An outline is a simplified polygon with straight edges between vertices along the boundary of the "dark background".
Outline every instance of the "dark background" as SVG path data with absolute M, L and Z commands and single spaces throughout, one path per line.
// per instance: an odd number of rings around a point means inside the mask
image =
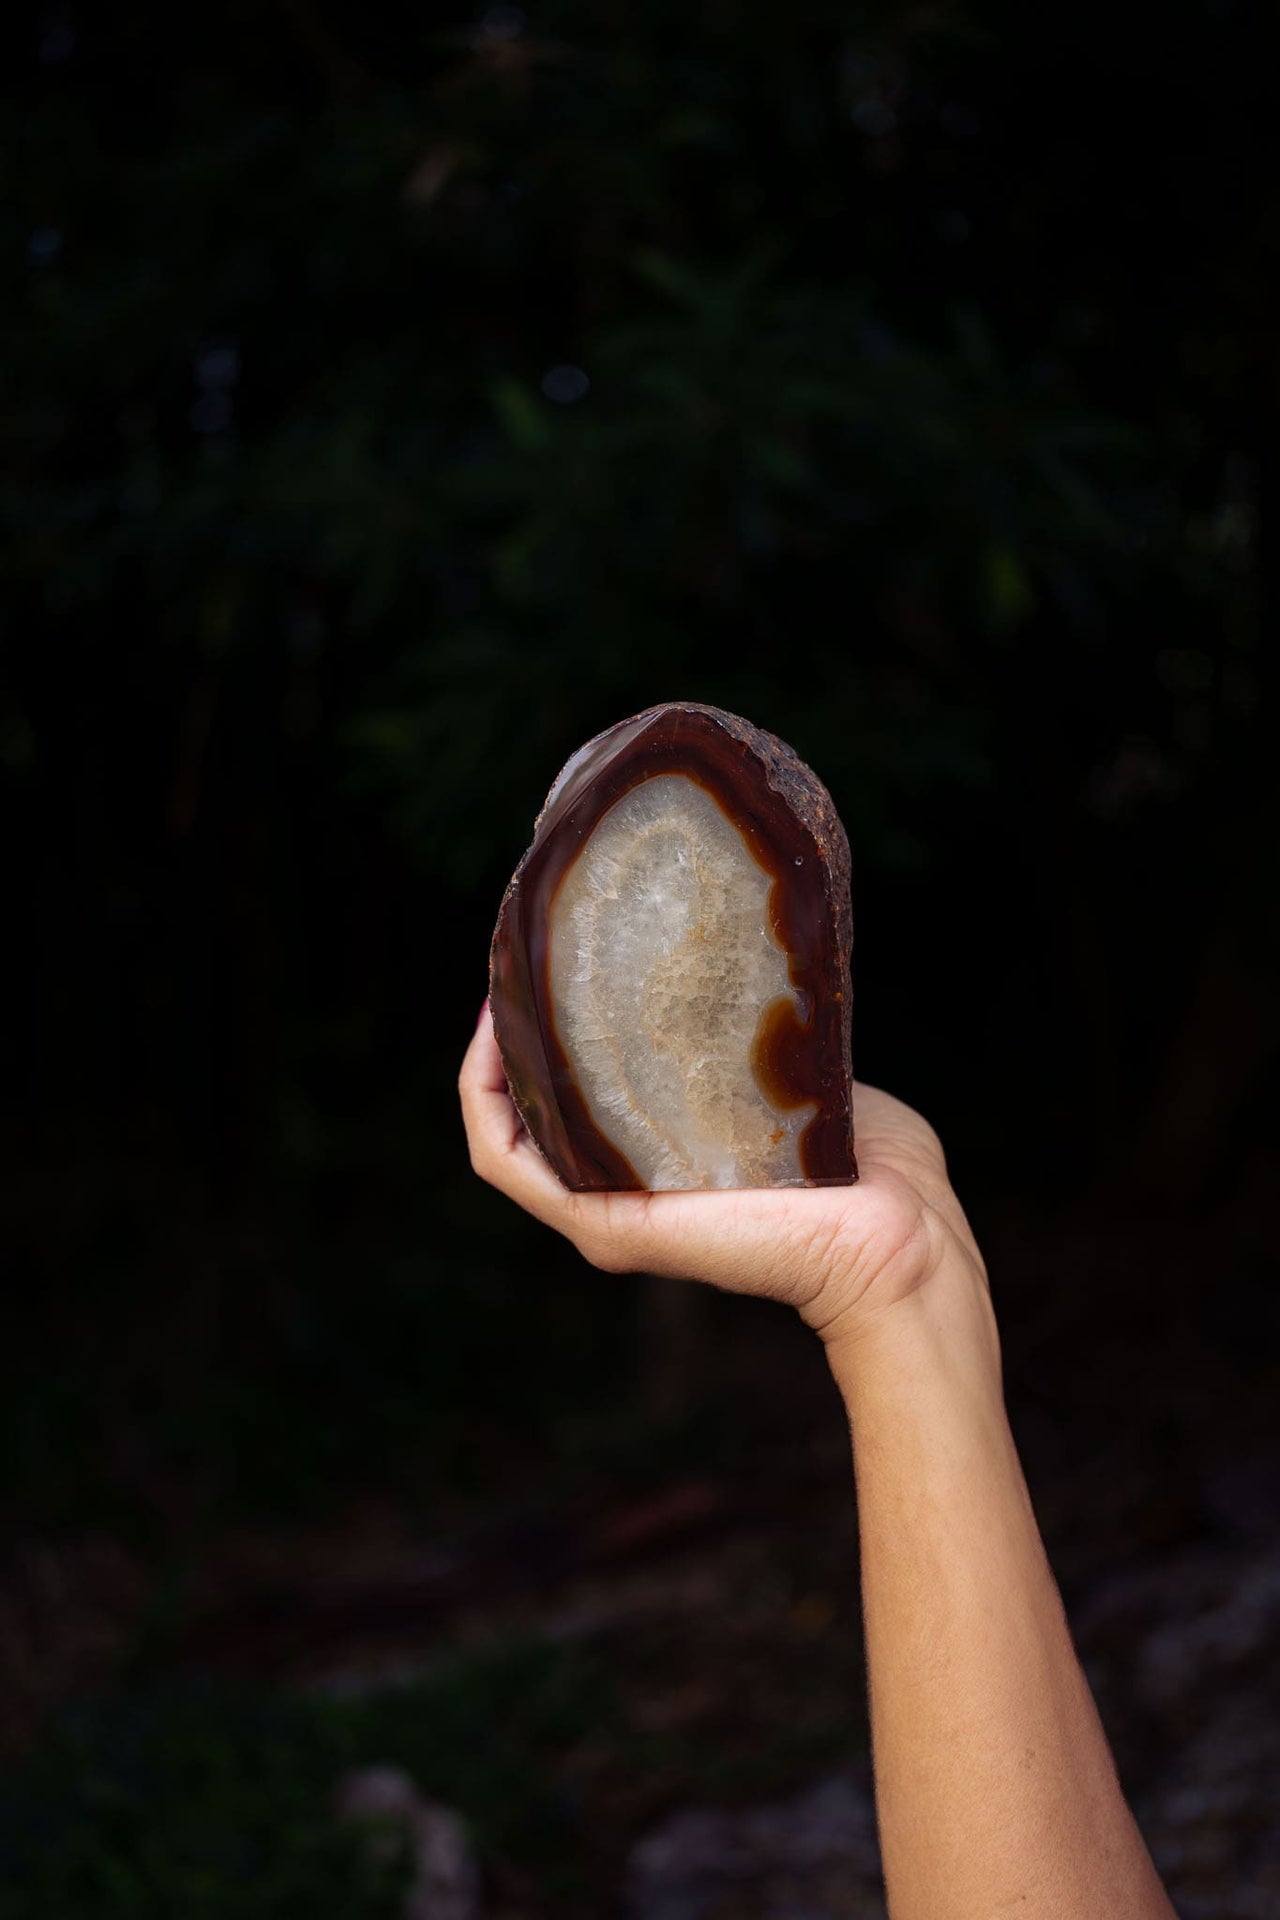
M 329 1805 L 343 1768 L 393 1762 L 470 1823 L 491 1915 L 613 1913 L 637 1839 L 674 1810 L 783 1796 L 837 1766 L 866 1787 L 856 1565 L 841 1413 L 810 1342 L 780 1311 L 592 1273 L 470 1178 L 453 1094 L 500 894 L 560 761 L 590 733 L 660 698 L 713 700 L 788 738 L 831 786 L 855 847 L 856 1066 L 936 1122 L 992 1265 L 1013 1413 L 1054 1561 L 1128 1784 L 1186 1915 L 1280 1912 L 1274 1811 L 1257 1797 L 1275 1752 L 1275 1432 L 1277 1064 L 1276 283 L 1280 250 L 1272 65 L 1243 6 L 852 5 L 582 0 L 439 14 L 333 0 L 189 9 L 18 7 L 4 29 L 2 576 L 5 998 L 0 1642 L 2 1915 L 375 1914 L 396 1901 Z

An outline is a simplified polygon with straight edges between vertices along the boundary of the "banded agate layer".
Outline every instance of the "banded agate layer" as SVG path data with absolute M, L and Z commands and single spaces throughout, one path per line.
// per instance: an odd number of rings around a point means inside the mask
M 490 991 L 496 1030 L 514 1100 L 534 1141 L 568 1187 L 578 1190 L 733 1188 L 847 1183 L 857 1177 L 852 1144 L 849 959 L 851 939 L 848 844 L 825 788 L 782 742 L 717 709 L 669 704 L 612 728 L 573 757 L 556 782 L 503 904 L 493 944 Z

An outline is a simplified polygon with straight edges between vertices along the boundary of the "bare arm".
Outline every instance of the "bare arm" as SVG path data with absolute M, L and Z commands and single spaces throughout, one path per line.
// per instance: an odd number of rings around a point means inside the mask
M 889 1906 L 895 1920 L 967 1920 L 1009 1912 L 1033 1920 L 1169 1920 L 1172 1910 L 1120 1788 L 1092 1696 L 1073 1649 L 1060 1599 L 1042 1545 L 1002 1402 L 996 1335 L 990 1314 L 959 1279 L 938 1284 L 904 1302 L 855 1348 L 832 1356 L 854 1434 L 877 1804 Z
M 892 1920 L 988 1920 L 1005 1912 L 1030 1920 L 1167 1920 L 1174 1914 L 1124 1799 L 1047 1563 L 1003 1407 L 998 1340 L 982 1263 L 930 1127 L 888 1094 L 859 1090 L 860 1185 L 847 1189 L 601 1196 L 568 1195 L 525 1136 L 509 1099 L 486 1011 L 465 1062 L 460 1087 L 474 1166 L 481 1175 L 576 1244 L 601 1269 L 675 1274 L 790 1302 L 823 1339 L 850 1417 L 857 1475 L 877 1805 Z

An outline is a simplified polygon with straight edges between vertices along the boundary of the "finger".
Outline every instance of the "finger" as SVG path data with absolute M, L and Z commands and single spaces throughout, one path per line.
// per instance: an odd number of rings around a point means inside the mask
M 459 1087 L 473 1165 L 480 1176 L 536 1218 L 570 1240 L 590 1263 L 608 1272 L 645 1271 L 697 1279 L 734 1290 L 744 1289 L 744 1265 L 757 1271 L 747 1289 L 791 1298 L 833 1238 L 834 1195 L 816 1190 L 738 1190 L 730 1193 L 690 1192 L 577 1194 L 566 1190 L 531 1141 L 512 1102 L 487 1006 L 463 1062 Z M 854 1188 L 850 1196 L 855 1207 L 860 1196 Z
M 474 1034 L 465 1054 L 459 1078 L 459 1089 L 469 1142 L 479 1140 L 486 1145 L 505 1150 L 514 1144 L 522 1127 L 511 1098 L 493 1027 L 489 1003 L 485 1000 Z
M 571 1232 L 574 1197 L 567 1192 L 534 1146 L 519 1117 L 510 1094 L 487 1002 L 461 1068 L 459 1087 L 464 1123 L 473 1166 L 479 1175 L 541 1221 L 563 1233 Z
M 644 1264 L 643 1241 L 649 1203 L 677 1197 L 642 1194 L 581 1195 L 568 1192 L 531 1141 L 513 1104 L 487 1002 L 463 1062 L 459 1082 L 462 1110 L 473 1167 L 480 1176 L 542 1222 L 570 1239 L 591 1263 L 612 1271 L 634 1270 Z

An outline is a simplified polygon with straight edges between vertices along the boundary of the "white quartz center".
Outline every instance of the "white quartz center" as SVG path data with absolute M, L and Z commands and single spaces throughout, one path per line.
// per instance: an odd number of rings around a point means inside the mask
M 732 822 L 703 788 L 683 775 L 659 775 L 633 788 L 602 817 L 562 881 L 551 912 L 549 972 L 557 1031 L 594 1122 L 651 1189 L 730 1188 L 803 1183 L 798 1142 L 818 1103 L 782 1112 L 766 1100 L 752 1068 L 752 1047 L 766 1009 L 782 996 L 795 1000 L 785 953 L 771 926 L 767 901 L 772 881 Z

